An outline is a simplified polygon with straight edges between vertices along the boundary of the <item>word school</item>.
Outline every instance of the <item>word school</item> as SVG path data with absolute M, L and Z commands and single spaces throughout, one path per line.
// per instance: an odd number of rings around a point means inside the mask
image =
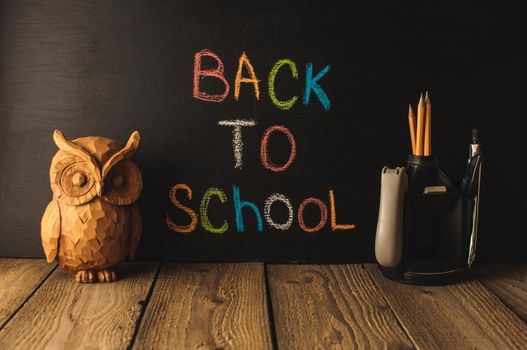
M 244 213 L 243 208 L 250 210 L 256 218 L 257 231 L 262 232 L 264 218 L 270 229 L 287 230 L 292 226 L 295 215 L 293 206 L 289 198 L 283 194 L 273 193 L 264 201 L 263 215 L 256 203 L 242 199 L 239 186 L 232 185 L 232 203 L 237 232 L 245 232 Z M 215 198 L 222 206 L 228 202 L 227 195 L 221 188 L 211 187 L 202 196 L 199 207 L 199 219 L 196 210 L 191 208 L 191 204 L 183 204 L 177 197 L 178 192 L 183 192 L 186 198 L 185 202 L 192 201 L 192 190 L 186 183 L 178 183 L 170 188 L 169 195 L 170 202 L 189 217 L 191 223 L 184 225 L 173 221 L 167 213 L 166 220 L 167 227 L 178 233 L 188 234 L 195 230 L 199 221 L 204 229 L 211 233 L 220 234 L 228 231 L 229 223 L 226 219 L 215 225 L 209 220 L 208 212 L 211 201 Z M 230 85 L 224 74 L 224 64 L 220 57 L 211 51 L 205 49 L 195 53 L 194 61 L 193 98 L 208 102 L 222 102 L 229 95 Z M 262 166 L 272 172 L 277 173 L 286 171 L 294 162 L 297 150 L 297 144 L 291 130 L 283 125 L 272 125 L 264 132 L 261 142 L 260 155 Z M 299 228 L 308 233 L 316 233 L 326 226 L 328 215 L 328 207 L 320 198 L 308 197 L 299 204 L 296 216 Z M 313 63 L 306 64 L 305 85 L 303 103 L 306 107 L 310 102 L 311 93 L 315 95 L 326 112 L 330 110 L 331 102 L 318 81 L 330 71 L 330 65 L 326 65 L 319 73 L 313 76 Z M 278 108 L 285 111 L 291 109 L 299 97 L 293 96 L 286 100 L 281 100 L 276 96 L 274 84 L 276 75 L 282 67 L 288 66 L 292 77 L 298 79 L 298 70 L 295 62 L 289 59 L 279 59 L 270 70 L 268 77 L 268 94 L 273 104 Z M 239 59 L 237 72 L 234 81 L 234 99 L 239 100 L 241 83 L 252 84 L 256 100 L 260 100 L 260 81 L 247 55 L 243 52 Z M 226 127 L 232 127 L 232 142 L 234 157 L 234 168 L 242 172 L 243 165 L 242 127 L 251 127 L 257 125 L 255 120 L 233 119 L 235 120 L 220 120 L 216 125 Z M 288 139 L 290 150 L 288 160 L 282 165 L 273 164 L 267 151 L 270 135 L 275 132 L 282 133 Z M 334 190 L 329 190 L 329 211 L 331 230 L 354 230 L 356 224 L 337 224 Z M 213 94 L 203 90 L 200 81 L 205 78 L 214 78 L 222 82 L 224 89 L 221 94 Z M 307 226 L 304 219 L 304 210 L 309 205 L 316 206 L 319 211 L 319 220 L 315 226 Z M 287 208 L 288 214 L 286 222 L 276 222 L 271 215 L 271 208 L 277 201 Z M 216 68 L 202 69 L 202 61 L 204 57 L 212 58 L 216 63 Z M 243 75 L 244 67 L 249 76 Z
M 294 210 L 290 200 L 285 195 L 278 193 L 274 193 L 265 200 L 263 216 L 269 226 L 278 230 L 288 230 L 292 225 L 294 218 Z M 328 209 L 326 205 L 321 199 L 310 197 L 303 200 L 298 207 L 297 216 L 298 224 L 301 229 L 308 233 L 315 233 L 319 231 L 326 225 L 328 216 Z M 169 197 L 173 205 L 187 214 L 191 222 L 187 225 L 179 225 L 174 222 L 167 216 L 167 226 L 174 231 L 181 233 L 189 233 L 195 231 L 198 221 L 198 216 L 195 210 L 181 203 L 176 197 L 178 191 L 184 191 L 188 200 L 192 200 L 192 190 L 187 184 L 177 184 L 170 189 Z M 226 219 L 219 225 L 214 226 L 210 221 L 208 216 L 208 212 L 211 200 L 215 197 L 222 205 L 228 201 L 227 196 L 223 190 L 219 188 L 211 187 L 204 193 L 199 206 L 199 211 L 201 219 L 201 226 L 207 231 L 213 233 L 223 233 L 228 230 L 229 224 Z M 256 218 L 258 232 L 263 232 L 263 224 L 262 215 L 256 203 L 241 199 L 240 188 L 234 184 L 232 187 L 232 198 L 235 215 L 236 228 L 238 232 L 245 232 L 245 228 L 244 217 L 242 209 L 247 208 L 251 210 Z M 356 227 L 352 224 L 337 224 L 334 190 L 329 190 L 330 214 L 331 228 L 333 231 L 340 230 L 350 230 Z M 304 211 L 307 205 L 313 205 L 317 206 L 320 212 L 319 222 L 315 225 L 309 228 L 305 223 L 304 216 Z M 271 208 L 275 202 L 281 202 L 288 209 L 288 217 L 286 221 L 282 223 L 276 222 L 271 216 Z

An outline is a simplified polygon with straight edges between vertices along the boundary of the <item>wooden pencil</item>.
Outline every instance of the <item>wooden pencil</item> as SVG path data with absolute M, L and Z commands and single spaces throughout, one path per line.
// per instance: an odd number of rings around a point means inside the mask
M 432 141 L 432 115 L 430 98 L 429 97 L 428 92 L 426 92 L 425 99 L 426 115 L 425 119 L 424 140 L 424 155 L 426 156 L 430 156 L 432 151 L 431 143 Z
M 423 140 L 424 134 L 425 112 L 425 104 L 423 99 L 423 95 L 421 93 L 420 98 L 417 110 L 417 123 L 416 146 L 416 155 L 418 156 L 422 156 L 424 152 L 423 151 L 423 147 L 424 145 Z
M 408 117 L 409 127 L 411 142 L 412 150 L 412 154 L 415 155 L 416 153 L 416 121 L 413 109 L 411 105 L 412 104 L 409 104 Z

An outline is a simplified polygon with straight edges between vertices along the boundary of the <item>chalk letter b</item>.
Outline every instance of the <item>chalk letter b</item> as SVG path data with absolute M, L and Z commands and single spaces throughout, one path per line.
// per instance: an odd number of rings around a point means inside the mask
M 217 55 L 209 50 L 205 49 L 195 53 L 193 88 L 193 97 L 201 100 L 213 102 L 222 102 L 229 93 L 229 85 L 223 74 L 224 70 L 223 62 L 221 60 Z M 208 94 L 200 90 L 200 83 L 201 77 L 214 77 L 222 81 L 225 87 L 224 94 Z M 214 69 L 201 70 L 201 64 L 202 58 L 204 56 L 213 58 L 217 63 L 217 67 Z

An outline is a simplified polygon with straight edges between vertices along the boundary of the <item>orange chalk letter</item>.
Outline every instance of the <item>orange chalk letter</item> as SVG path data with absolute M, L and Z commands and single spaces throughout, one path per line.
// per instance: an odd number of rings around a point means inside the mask
M 329 193 L 330 200 L 331 216 L 331 223 L 332 231 L 341 230 L 351 230 L 357 227 L 353 224 L 337 224 L 336 221 L 336 213 L 334 195 L 333 190 L 330 190 Z
M 254 69 L 250 61 L 244 51 L 239 59 L 239 63 L 237 72 L 235 80 L 235 85 L 234 96 L 235 100 L 239 100 L 240 86 L 241 83 L 252 83 L 254 87 L 256 100 L 259 100 L 259 81 L 256 76 Z M 244 66 L 245 66 L 250 75 L 250 78 L 242 77 L 242 70 Z
M 167 226 L 172 230 L 181 233 L 189 233 L 194 231 L 196 227 L 197 221 L 197 216 L 195 211 L 185 206 L 180 203 L 176 196 L 177 191 L 181 189 L 187 192 L 187 197 L 190 201 L 192 198 L 192 191 L 188 185 L 184 184 L 177 184 L 170 189 L 169 196 L 170 201 L 178 208 L 182 210 L 191 217 L 191 223 L 185 226 L 181 226 L 176 224 L 171 220 L 167 213 L 166 222 Z

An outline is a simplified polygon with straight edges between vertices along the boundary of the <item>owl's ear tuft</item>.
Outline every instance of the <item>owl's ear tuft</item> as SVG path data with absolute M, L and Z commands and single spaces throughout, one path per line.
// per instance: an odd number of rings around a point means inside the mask
M 126 148 L 130 149 L 130 151 L 132 152 L 132 156 L 136 152 L 139 146 L 141 138 L 140 134 L 138 131 L 134 131 L 129 138 L 125 147 Z
M 85 150 L 82 147 L 67 139 L 61 131 L 57 129 L 55 129 L 53 134 L 53 138 L 55 143 L 59 149 L 68 153 L 79 157 L 85 161 L 89 164 L 92 170 L 94 175 L 99 182 L 100 180 L 100 172 L 98 164 L 96 160 Z
M 106 162 L 103 166 L 102 171 L 102 178 L 104 178 L 109 172 L 113 166 L 122 160 L 132 158 L 136 153 L 140 143 L 140 135 L 138 131 L 134 131 L 130 136 L 125 146 L 120 150 L 111 156 Z
M 66 139 L 64 135 L 59 129 L 55 129 L 53 133 L 53 139 L 58 148 L 61 149 L 61 146 L 66 143 Z

